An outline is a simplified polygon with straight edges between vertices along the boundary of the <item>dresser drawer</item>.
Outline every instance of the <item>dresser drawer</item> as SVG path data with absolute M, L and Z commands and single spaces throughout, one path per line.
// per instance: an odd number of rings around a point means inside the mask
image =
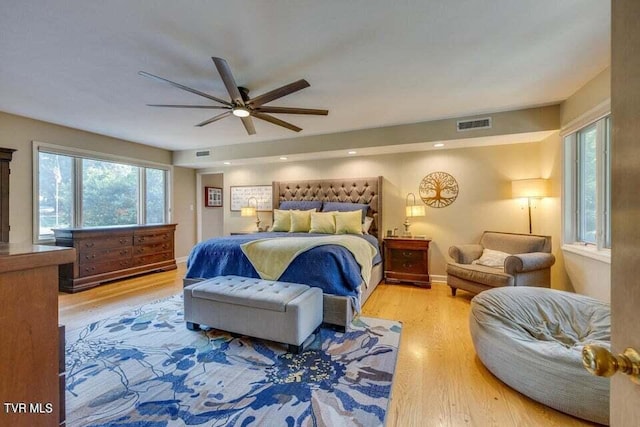
M 153 232 L 138 232 L 134 233 L 134 244 L 139 245 L 166 242 L 173 242 L 173 233 L 166 231 L 151 233 Z
M 132 259 L 124 259 L 122 260 L 116 260 L 112 261 L 80 265 L 79 272 L 79 277 L 84 277 L 114 271 L 130 268 L 132 265 Z
M 133 258 L 133 265 L 135 266 L 155 263 L 165 261 L 172 260 L 173 256 L 172 252 L 166 252 L 162 253 L 159 253 L 141 256 L 137 256 Z
M 170 251 L 173 249 L 173 241 L 168 242 L 140 245 L 134 247 L 133 254 L 135 256 L 147 255 Z
M 96 238 L 78 239 L 77 242 L 77 247 L 81 252 L 88 249 L 89 250 L 109 248 L 114 248 L 132 245 L 132 237 L 129 233 L 129 235 L 112 236 Z
M 425 251 L 411 250 L 394 249 L 390 251 L 391 257 L 394 264 L 397 262 L 414 261 L 419 261 L 423 259 L 425 255 Z
M 426 274 L 428 271 L 426 263 L 424 259 L 425 258 L 424 253 L 417 251 L 414 253 L 402 253 L 406 251 L 392 251 L 392 253 L 389 265 L 391 270 L 399 272 L 421 274 Z
M 90 263 L 103 262 L 113 260 L 130 258 L 132 253 L 132 249 L 131 245 L 126 247 L 122 247 L 106 249 L 92 250 L 81 250 L 78 258 L 80 265 Z

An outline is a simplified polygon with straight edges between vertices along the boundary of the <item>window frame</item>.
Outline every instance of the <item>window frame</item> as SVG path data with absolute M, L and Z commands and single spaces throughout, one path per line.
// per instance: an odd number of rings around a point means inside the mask
M 581 247 L 585 249 L 585 255 L 600 259 L 610 259 L 610 201 L 611 184 L 610 173 L 610 160 L 611 122 L 610 111 L 606 111 L 588 120 L 584 120 L 561 134 L 564 155 L 563 204 L 563 249 L 567 245 L 572 246 L 572 251 L 577 250 Z M 581 239 L 580 232 L 583 219 L 580 214 L 580 204 L 581 190 L 579 177 L 581 173 L 580 162 L 579 133 L 595 125 L 596 130 L 596 229 L 595 244 Z
M 137 225 L 144 225 L 146 218 L 146 172 L 146 168 L 163 170 L 165 174 L 164 196 L 165 210 L 164 215 L 166 223 L 170 223 L 172 218 L 172 204 L 173 166 L 155 162 L 144 161 L 127 157 L 36 141 L 32 141 L 33 169 L 33 213 L 33 239 L 34 244 L 50 243 L 56 240 L 53 236 L 41 238 L 40 231 L 39 196 L 40 192 L 39 172 L 39 153 L 44 152 L 52 154 L 73 157 L 73 170 L 72 181 L 73 192 L 72 227 L 81 227 L 82 221 L 82 159 L 86 159 L 116 163 L 138 167 L 138 193 L 137 200 L 138 206 Z

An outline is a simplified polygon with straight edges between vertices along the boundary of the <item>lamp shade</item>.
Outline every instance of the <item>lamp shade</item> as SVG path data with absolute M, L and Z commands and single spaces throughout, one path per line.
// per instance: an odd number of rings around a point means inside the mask
M 256 208 L 254 207 L 242 207 L 241 210 L 241 216 L 244 217 L 248 217 L 255 216 L 256 214 Z
M 425 216 L 426 212 L 425 207 L 424 205 L 407 205 L 406 208 L 406 216 L 409 217 L 420 217 Z
M 541 198 L 549 196 L 549 182 L 545 179 L 525 179 L 523 180 L 518 180 L 512 181 L 512 198 Z

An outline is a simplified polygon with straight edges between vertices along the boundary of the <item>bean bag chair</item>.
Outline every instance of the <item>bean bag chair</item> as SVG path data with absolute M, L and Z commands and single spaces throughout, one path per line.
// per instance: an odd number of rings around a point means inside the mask
M 533 399 L 557 410 L 577 417 L 602 424 L 609 425 L 609 379 L 591 375 L 582 366 L 582 348 L 588 344 L 597 344 L 610 349 L 610 305 L 582 295 L 550 289 L 530 287 L 492 289 L 475 296 L 471 302 L 470 330 L 477 355 L 490 372 L 512 388 Z

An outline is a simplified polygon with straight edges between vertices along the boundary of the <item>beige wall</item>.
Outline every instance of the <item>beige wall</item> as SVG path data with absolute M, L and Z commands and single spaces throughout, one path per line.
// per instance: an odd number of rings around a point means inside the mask
M 282 155 L 293 155 L 303 153 L 314 153 L 351 150 L 371 147 L 398 146 L 437 141 L 443 141 L 547 131 L 557 130 L 559 126 L 559 104 L 542 107 L 487 114 L 480 114 L 472 117 L 492 117 L 492 128 L 466 132 L 456 132 L 456 122 L 459 118 L 436 120 L 424 122 L 319 135 L 305 136 L 280 140 L 222 146 L 211 148 L 211 157 L 197 157 L 196 152 L 201 150 L 188 150 L 175 152 L 173 160 L 176 165 L 205 168 L 207 163 L 213 161 L 278 157 Z
M 580 89 L 560 105 L 561 129 L 565 131 L 574 130 L 601 116 L 609 107 L 609 102 L 611 95 L 611 69 L 607 68 L 588 82 Z M 611 284 L 610 271 L 610 264 L 600 259 L 591 258 L 574 252 L 562 251 L 557 251 L 556 254 L 568 277 L 566 289 L 593 297 L 606 302 L 610 301 Z M 562 156 L 562 147 L 560 144 L 558 153 L 549 152 L 550 157 Z M 558 244 L 564 243 L 558 239 Z M 562 167 L 556 169 L 561 171 Z
M 560 118 L 561 128 L 565 127 L 578 118 L 600 104 L 609 100 L 611 95 L 611 69 L 607 68 L 588 82 L 560 105 Z
M 196 211 L 195 207 L 196 203 L 196 174 L 194 169 L 189 168 L 173 167 L 173 209 L 172 214 L 173 222 L 177 223 L 175 239 L 175 254 L 176 258 L 183 258 L 187 256 L 196 241 Z
M 201 226 L 202 240 L 203 240 L 224 235 L 224 210 L 229 206 L 225 203 L 223 203 L 223 207 L 203 207 L 202 214 L 202 222 Z M 200 191 L 204 198 L 204 187 L 209 186 L 223 188 L 224 184 L 224 174 L 208 174 L 202 176 L 202 183 Z
M 10 242 L 33 242 L 33 235 L 32 158 L 32 141 L 36 141 L 110 154 L 134 159 L 170 165 L 173 154 L 169 151 L 53 124 L 0 112 L 0 147 L 17 149 L 11 163 L 10 190 L 10 223 L 11 227 Z M 179 229 L 186 234 L 177 238 L 177 256 L 185 256 L 195 241 L 195 218 L 193 213 L 187 212 L 186 216 L 182 209 L 176 209 L 173 213 L 173 220 L 181 224 Z M 173 188 L 175 201 L 181 200 L 188 194 L 194 193 L 195 185 L 195 175 L 192 169 L 175 168 L 179 171 L 174 174 Z
M 557 168 L 560 162 L 541 162 L 542 153 L 559 152 L 559 140 L 557 136 L 542 143 L 530 143 L 474 148 L 442 150 L 328 160 L 278 163 L 224 168 L 224 198 L 225 234 L 234 231 L 251 231 L 254 227 L 253 219 L 240 217 L 239 213 L 229 211 L 229 185 L 265 185 L 274 180 L 298 179 L 345 178 L 383 175 L 384 179 L 383 188 L 383 229 L 402 228 L 406 193 L 411 192 L 418 194 L 419 181 L 430 172 L 444 171 L 456 177 L 460 188 L 458 199 L 448 207 L 439 209 L 427 208 L 426 218 L 412 218 L 411 231 L 415 234 L 424 234 L 432 237 L 431 272 L 437 276 L 444 276 L 449 245 L 476 242 L 483 230 L 491 230 L 528 233 L 527 213 L 511 195 L 511 180 L 542 177 L 553 179 L 553 188 L 559 188 Z M 552 232 L 554 244 L 560 240 L 559 192 L 549 201 L 545 200 L 533 213 L 533 233 Z M 563 272 L 553 272 L 559 287 L 565 288 Z M 271 215 L 264 213 L 264 222 L 271 223 Z
M 561 219 L 562 205 L 562 188 L 563 166 L 563 157 L 561 139 L 558 132 L 551 136 L 541 142 L 541 152 L 540 156 L 541 166 L 541 177 L 545 178 L 550 180 L 550 196 L 539 201 L 542 208 L 540 212 L 541 219 L 540 228 L 540 233 L 553 236 L 552 243 L 552 252 L 556 258 L 556 263 L 552 269 L 552 283 L 554 288 L 564 290 L 575 292 L 567 275 L 563 253 L 561 249 L 562 243 L 562 223 Z

